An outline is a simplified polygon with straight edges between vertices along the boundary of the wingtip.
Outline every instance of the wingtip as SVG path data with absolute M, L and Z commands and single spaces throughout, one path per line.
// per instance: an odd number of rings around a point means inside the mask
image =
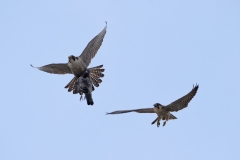
M 31 63 L 30 65 L 31 67 L 36 68 L 38 67 L 34 67 Z
M 105 115 L 108 115 L 109 113 L 107 111 Z
M 105 21 L 106 25 L 104 29 L 107 29 L 107 21 Z
M 193 88 L 198 88 L 199 86 L 200 85 L 196 83 L 195 86 L 193 83 Z

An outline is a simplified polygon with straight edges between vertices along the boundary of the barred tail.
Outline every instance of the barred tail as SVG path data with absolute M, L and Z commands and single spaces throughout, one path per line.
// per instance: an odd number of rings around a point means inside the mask
M 99 85 L 102 81 L 100 78 L 104 77 L 103 71 L 104 73 L 105 69 L 102 69 L 103 65 L 100 65 L 95 67 L 89 68 L 90 72 L 90 77 L 92 82 L 94 86 L 98 87 Z M 77 79 L 77 77 L 75 77 L 64 87 L 67 88 L 68 88 L 68 92 L 72 92 L 70 91 L 74 90 L 76 81 Z M 73 94 L 76 94 L 74 91 Z
M 75 88 L 75 84 L 77 79 L 77 77 L 73 77 L 73 79 L 64 87 L 67 88 L 68 88 L 68 92 L 70 92 Z
M 173 116 L 175 115 L 170 114 L 170 119 L 177 119 L 177 117 Z

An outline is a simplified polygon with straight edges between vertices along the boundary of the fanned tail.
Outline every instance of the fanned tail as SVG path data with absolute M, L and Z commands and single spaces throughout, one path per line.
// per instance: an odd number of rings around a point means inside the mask
M 72 83 L 76 84 L 75 83 L 77 79 L 75 76 L 65 87 L 65 88 L 69 88 L 72 84 Z
M 90 72 L 90 77 L 92 82 L 94 86 L 98 87 L 99 85 L 102 81 L 100 78 L 104 77 L 103 71 L 104 73 L 105 69 L 102 69 L 103 65 L 100 65 L 95 67 L 89 68 Z M 76 81 L 78 79 L 75 77 L 64 87 L 67 88 L 68 88 L 68 92 L 72 92 L 70 91 L 74 90 Z M 75 94 L 77 93 L 73 91 L 73 94 Z
M 170 119 L 177 119 L 177 117 L 173 116 L 175 115 L 170 114 Z
M 94 85 L 94 86 L 98 87 L 99 85 L 102 81 L 100 78 L 93 74 L 90 74 L 90 78 L 92 82 Z

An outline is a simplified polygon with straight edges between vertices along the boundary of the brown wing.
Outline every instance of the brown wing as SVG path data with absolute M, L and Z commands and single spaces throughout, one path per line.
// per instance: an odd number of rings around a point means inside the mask
M 35 67 L 32 65 L 30 65 L 34 68 L 36 68 L 45 72 L 47 72 L 53 74 L 72 74 L 72 72 L 70 68 L 68 67 L 67 63 L 61 63 L 57 64 L 50 64 L 40 67 Z
M 188 94 L 173 102 L 165 107 L 164 109 L 172 112 L 173 111 L 177 111 L 187 107 L 189 102 L 191 101 L 191 100 L 196 94 L 199 87 L 199 85 L 195 85 L 197 86 L 193 86 L 193 88 Z
M 131 112 L 146 113 L 155 113 L 153 108 L 142 108 L 144 109 L 140 109 L 128 110 L 121 110 L 108 113 L 106 114 L 119 114 Z
M 89 66 L 90 63 L 92 58 L 94 58 L 94 57 L 102 44 L 105 34 L 106 34 L 107 23 L 106 21 L 106 25 L 104 29 L 96 36 L 91 40 L 83 51 L 81 55 L 79 57 L 82 59 L 86 66 Z

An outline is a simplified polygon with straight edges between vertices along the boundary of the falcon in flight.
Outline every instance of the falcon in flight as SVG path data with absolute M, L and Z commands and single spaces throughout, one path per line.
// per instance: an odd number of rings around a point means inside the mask
M 76 82 L 74 91 L 72 92 L 77 93 L 79 93 L 81 96 L 80 95 L 80 100 L 82 100 L 82 94 L 84 93 L 85 97 L 86 100 L 88 105 L 93 105 L 94 103 L 92 97 L 92 91 L 94 91 L 94 87 L 91 80 L 89 76 L 90 72 L 88 69 L 82 74 L 83 75 L 79 77 Z
M 104 69 L 102 69 L 103 65 L 98 66 L 90 68 L 87 68 L 89 65 L 92 59 L 96 54 L 102 44 L 105 35 L 106 33 L 107 23 L 106 21 L 106 25 L 104 29 L 96 36 L 90 41 L 83 51 L 80 56 L 76 57 L 72 55 L 71 54 L 68 58 L 68 63 L 60 63 L 54 64 L 56 63 L 46 65 L 41 67 L 33 67 L 43 71 L 54 74 L 74 74 L 74 78 L 64 87 L 69 89 L 67 90 L 70 92 L 75 89 L 75 85 L 76 81 L 84 72 L 87 69 L 90 71 L 90 78 L 94 86 L 98 87 L 99 85 L 102 81 L 103 80 L 99 79 L 105 75 L 101 72 L 104 72 Z
M 175 116 L 170 113 L 171 112 L 176 112 L 188 106 L 188 104 L 195 95 L 196 94 L 199 87 L 199 85 L 195 85 L 191 91 L 187 94 L 179 99 L 165 106 L 160 104 L 161 103 L 155 103 L 153 108 L 134 109 L 132 110 L 121 110 L 112 112 L 106 114 L 119 114 L 131 112 L 146 113 L 155 113 L 159 116 L 150 124 L 155 124 L 153 123 L 157 122 L 157 127 L 161 126 L 160 125 L 160 120 L 162 120 L 164 121 L 163 126 L 165 126 L 167 121 L 173 119 L 177 119 Z

